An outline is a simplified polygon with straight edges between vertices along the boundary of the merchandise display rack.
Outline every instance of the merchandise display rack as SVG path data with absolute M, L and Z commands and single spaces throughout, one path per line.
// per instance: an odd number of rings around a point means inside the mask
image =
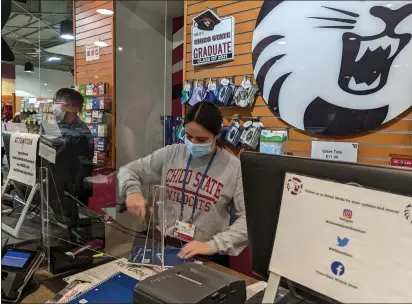
M 109 93 L 109 84 L 105 82 L 82 84 L 77 85 L 77 90 L 81 93 L 84 98 L 84 103 L 82 113 L 82 121 L 90 128 L 94 142 L 94 153 L 93 164 L 98 167 L 105 167 L 108 163 L 108 156 L 112 143 L 111 132 L 109 132 L 109 125 L 104 118 L 105 114 L 111 114 L 111 110 L 112 98 Z

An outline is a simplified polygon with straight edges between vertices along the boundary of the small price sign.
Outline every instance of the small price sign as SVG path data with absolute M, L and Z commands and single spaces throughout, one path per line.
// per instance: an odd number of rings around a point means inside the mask
M 312 143 L 311 158 L 330 160 L 336 161 L 357 162 L 358 150 L 358 143 L 338 142 L 314 141 Z

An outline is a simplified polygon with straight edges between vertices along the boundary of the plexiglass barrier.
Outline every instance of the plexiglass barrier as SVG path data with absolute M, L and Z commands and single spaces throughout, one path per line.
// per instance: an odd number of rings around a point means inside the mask
M 13 209 L 13 202 L 3 217 L 14 229 L 22 212 L 23 202 L 31 200 L 21 223 L 19 238 L 34 235 L 36 242 L 35 248 L 43 250 L 46 254 L 45 265 L 47 270 L 54 274 L 97 266 L 101 264 L 120 259 L 131 266 L 161 270 L 167 266 L 164 249 L 170 247 L 165 244 L 166 234 L 170 233 L 177 218 L 172 203 L 168 201 L 168 191 L 163 181 L 152 181 L 143 187 L 143 195 L 147 203 L 146 217 L 136 217 L 128 211 L 120 214 L 119 209 L 126 199 L 119 194 L 117 176 L 119 168 L 130 162 L 151 155 L 167 143 L 166 123 L 161 120 L 171 115 L 172 53 L 172 18 L 165 1 L 155 4 L 148 1 L 116 1 L 115 10 L 123 18 L 116 18 L 116 30 L 113 34 L 113 44 L 100 48 L 101 55 L 111 47 L 111 53 L 121 53 L 116 59 L 116 83 L 114 112 L 117 116 L 112 118 L 116 131 L 107 135 L 103 144 L 116 146 L 116 166 L 96 164 L 94 159 L 96 148 L 96 135 L 90 135 L 90 127 L 82 121 L 81 110 L 77 114 L 75 124 L 67 119 L 67 113 L 57 122 L 52 112 L 54 105 L 73 102 L 69 99 L 59 100 L 56 94 L 58 89 L 88 83 L 81 76 L 75 77 L 75 82 L 51 87 L 53 81 L 40 74 L 40 54 L 34 64 L 39 83 L 37 99 L 26 97 L 22 100 L 22 123 L 8 126 L 11 132 L 33 133 L 39 136 L 36 157 L 36 174 L 38 185 L 24 188 L 14 183 L 10 183 L 11 201 L 20 201 L 20 208 Z M 140 26 L 147 17 L 151 20 L 147 26 Z M 92 83 L 111 81 L 95 78 Z M 137 42 L 149 40 L 150 44 L 143 45 Z M 4 184 L 8 176 L 7 172 L 2 175 Z M 84 100 L 83 107 L 87 105 L 87 96 L 83 96 Z M 61 61 L 62 67 L 67 61 L 65 56 Z M 130 41 L 131 35 L 138 38 Z M 175 248 L 182 247 L 179 241 Z
M 47 183 L 48 179 L 46 169 L 41 167 L 37 167 L 33 170 L 35 178 L 31 179 L 35 182 L 22 182 L 14 179 L 12 175 L 6 179 L 2 188 L 2 238 L 7 239 L 7 246 L 19 247 L 31 249 L 43 249 L 42 232 L 43 231 L 41 218 L 42 214 L 41 208 L 47 204 L 47 198 L 43 196 L 43 189 L 47 188 Z M 16 168 L 11 166 L 10 171 Z
M 9 247 L 22 248 L 34 250 L 38 250 L 47 249 L 43 243 L 42 236 L 43 229 L 42 214 L 42 207 L 47 205 L 47 199 L 44 195 L 43 190 L 47 188 L 48 176 L 46 169 L 41 166 L 41 159 L 38 154 L 38 150 L 40 138 L 39 135 L 29 134 L 25 125 L 20 123 L 6 123 L 2 129 L 2 142 L 5 156 L 2 161 L 2 195 L 2 242 Z

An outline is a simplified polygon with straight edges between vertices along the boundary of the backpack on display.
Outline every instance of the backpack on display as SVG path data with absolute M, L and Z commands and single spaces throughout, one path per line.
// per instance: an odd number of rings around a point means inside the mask
M 223 78 L 220 83 L 220 85 L 218 90 L 217 101 L 218 105 L 223 106 L 230 106 L 232 98 L 234 87 L 230 82 L 231 81 L 227 78 Z
M 186 80 L 185 85 L 182 91 L 181 102 L 181 104 L 186 104 L 190 99 L 192 95 L 192 91 L 190 83 L 187 81 Z
M 202 101 L 203 102 L 210 102 L 215 103 L 217 98 L 218 92 L 217 88 L 216 81 L 212 81 L 210 78 L 205 95 Z
M 237 86 L 235 92 L 233 99 L 235 105 L 241 107 L 247 107 L 248 105 L 248 101 L 247 90 L 242 87 L 243 86 Z
M 236 106 L 244 108 L 245 107 L 251 107 L 256 99 L 258 88 L 255 84 L 254 86 L 251 81 L 245 77 L 244 77 L 242 81 L 240 86 L 238 86 L 234 97 L 234 102 Z
M 233 100 L 236 89 L 236 86 L 234 84 L 234 79 L 232 79 L 232 80 L 229 85 L 229 86 L 232 90 L 231 95 L 229 98 L 229 100 L 226 106 L 233 106 L 234 104 L 234 100 Z
M 248 131 L 246 135 L 243 144 L 255 150 L 257 147 L 259 143 L 259 140 L 262 129 L 264 127 L 263 123 L 259 122 L 253 122 Z
M 256 84 L 252 84 L 248 90 L 248 104 L 250 108 L 256 100 L 259 90 L 258 86 Z
M 253 122 L 252 121 L 248 121 L 244 123 L 242 133 L 240 137 L 239 142 L 242 146 L 243 145 L 245 144 L 248 133 L 248 132 L 252 126 Z
M 236 147 L 238 145 L 242 132 L 243 129 L 241 128 L 238 120 L 237 120 L 228 128 L 230 129 L 226 132 L 225 139 L 228 143 L 229 143 L 234 147 Z
M 200 102 L 204 99 L 206 91 L 206 89 L 201 83 L 200 85 L 198 81 L 196 81 L 193 88 L 193 92 L 191 97 L 189 101 L 189 105 L 192 106 L 193 106 Z

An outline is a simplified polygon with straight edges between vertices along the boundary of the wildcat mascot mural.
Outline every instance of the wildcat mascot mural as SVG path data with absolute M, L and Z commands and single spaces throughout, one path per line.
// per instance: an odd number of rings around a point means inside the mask
M 400 115 L 412 106 L 412 1 L 393 1 L 389 3 L 385 1 L 267 1 L 263 3 L 257 22 L 252 42 L 254 75 L 266 103 L 287 123 L 301 130 L 324 135 L 352 135 L 360 132 L 371 131 Z

